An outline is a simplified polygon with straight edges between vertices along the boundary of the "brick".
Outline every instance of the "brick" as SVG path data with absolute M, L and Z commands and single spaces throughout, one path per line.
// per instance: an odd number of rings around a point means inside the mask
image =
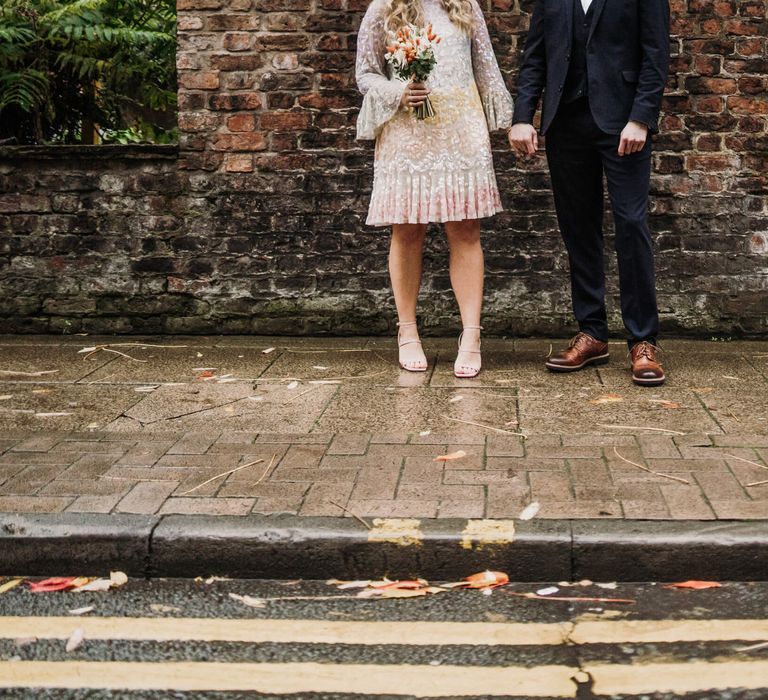
M 596 501 L 548 501 L 543 503 L 537 517 L 544 518 L 564 519 L 573 518 L 593 518 L 597 519 L 608 518 L 622 518 L 622 509 L 619 502 L 608 500 L 600 500 Z
M 689 519 L 697 519 L 701 520 L 714 519 L 715 515 L 697 485 L 693 484 L 689 485 L 664 485 L 660 487 L 669 509 L 672 518 Z
M 13 513 L 54 513 L 63 511 L 71 503 L 73 499 L 68 497 L 52 497 L 8 496 L 0 496 L 0 512 Z
M 118 504 L 115 508 L 115 512 L 141 514 L 153 514 L 157 512 L 165 501 L 178 486 L 178 482 L 143 482 L 135 485 L 131 490 Z
M 316 483 L 312 485 L 307 493 L 301 506 L 300 515 L 315 516 L 344 516 L 344 510 L 330 502 L 345 505 L 352 491 L 353 483 L 348 482 L 341 484 Z
M 523 508 L 531 502 L 530 489 L 526 478 L 520 476 L 509 481 L 487 485 L 487 501 L 486 518 L 514 518 L 518 517 Z
M 486 454 L 490 457 L 523 457 L 525 453 L 524 442 L 522 438 L 514 436 L 507 436 L 496 435 L 488 437 L 487 441 Z
M 361 516 L 375 517 L 410 518 L 431 518 L 436 516 L 438 508 L 438 501 L 384 500 L 351 499 L 346 506 L 349 510 Z
M 327 451 L 327 455 L 363 455 L 367 451 L 371 436 L 368 434 L 355 435 L 357 434 L 341 434 L 335 436 Z
M 171 455 L 202 454 L 206 453 L 209 449 L 217 440 L 219 434 L 206 435 L 198 433 L 188 433 L 168 449 L 167 454 Z
M 85 495 L 79 496 L 66 508 L 66 512 L 87 513 L 110 513 L 124 495 L 124 491 L 116 493 L 104 495 Z
M 32 436 L 16 444 L 11 450 L 15 452 L 46 452 L 62 441 L 64 435 L 56 434 L 44 434 Z
M 532 500 L 541 502 L 550 501 L 564 501 L 573 500 L 574 496 L 568 476 L 564 474 L 557 474 L 546 472 L 529 472 Z
M 255 504 L 255 499 L 249 498 L 170 498 L 160 507 L 159 515 L 165 515 L 170 514 L 240 516 L 247 515 Z

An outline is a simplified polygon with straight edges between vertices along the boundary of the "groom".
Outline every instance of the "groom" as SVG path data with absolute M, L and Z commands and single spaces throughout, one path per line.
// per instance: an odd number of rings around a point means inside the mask
M 633 379 L 639 385 L 660 385 L 666 379 L 657 355 L 658 318 L 653 252 L 647 214 L 651 165 L 651 134 L 657 131 L 661 100 L 669 69 L 669 0 L 536 0 L 519 76 L 510 144 L 520 154 L 535 155 L 539 143 L 532 121 L 543 91 L 541 133 L 546 135 L 546 149 L 559 225 L 569 256 L 573 307 L 580 331 L 565 350 L 549 358 L 546 365 L 553 372 L 568 372 L 608 361 L 608 330 L 605 306 L 605 282 L 603 252 L 603 177 L 604 173 L 614 218 L 623 320 L 628 333 Z

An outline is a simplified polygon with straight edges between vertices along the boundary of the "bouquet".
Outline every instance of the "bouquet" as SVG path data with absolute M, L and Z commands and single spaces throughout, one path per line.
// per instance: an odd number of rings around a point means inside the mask
M 412 25 L 408 25 L 400 29 L 392 38 L 392 42 L 387 48 L 386 60 L 392 67 L 396 75 L 403 80 L 421 83 L 426 81 L 436 64 L 435 47 L 441 40 L 434 32 L 431 24 L 424 28 L 419 28 Z M 426 100 L 415 108 L 416 118 L 423 119 L 434 117 L 435 113 L 428 95 Z

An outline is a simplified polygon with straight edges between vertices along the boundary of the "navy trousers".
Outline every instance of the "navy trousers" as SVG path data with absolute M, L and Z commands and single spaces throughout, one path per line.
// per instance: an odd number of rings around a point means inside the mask
M 630 347 L 640 341 L 656 342 L 659 327 L 652 242 L 648 222 L 648 206 L 652 149 L 650 137 L 641 152 L 618 156 L 619 136 L 606 133 L 599 129 L 591 114 L 588 99 L 584 97 L 560 107 L 546 135 L 546 148 L 559 226 L 569 256 L 573 309 L 580 330 L 602 341 L 608 341 L 608 329 L 606 315 L 603 228 L 603 174 L 605 176 L 615 224 L 615 242 L 620 282 L 621 309 Z

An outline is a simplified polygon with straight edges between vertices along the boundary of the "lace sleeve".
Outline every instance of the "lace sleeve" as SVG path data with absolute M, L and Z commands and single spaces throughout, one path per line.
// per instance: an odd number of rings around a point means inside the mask
M 488 30 L 482 10 L 476 0 L 472 0 L 474 23 L 472 35 L 472 60 L 475 79 L 482 101 L 488 124 L 489 131 L 493 131 L 511 126 L 513 111 L 513 101 L 498 65 Z
M 386 36 L 381 2 L 373 1 L 369 7 L 362 22 L 358 35 L 356 65 L 356 80 L 358 88 L 364 97 L 362 106 L 357 121 L 357 140 L 370 140 L 375 139 L 382 126 L 395 115 L 399 108 L 401 99 L 407 83 L 396 78 L 390 79 L 387 73 L 385 60 L 386 46 Z

